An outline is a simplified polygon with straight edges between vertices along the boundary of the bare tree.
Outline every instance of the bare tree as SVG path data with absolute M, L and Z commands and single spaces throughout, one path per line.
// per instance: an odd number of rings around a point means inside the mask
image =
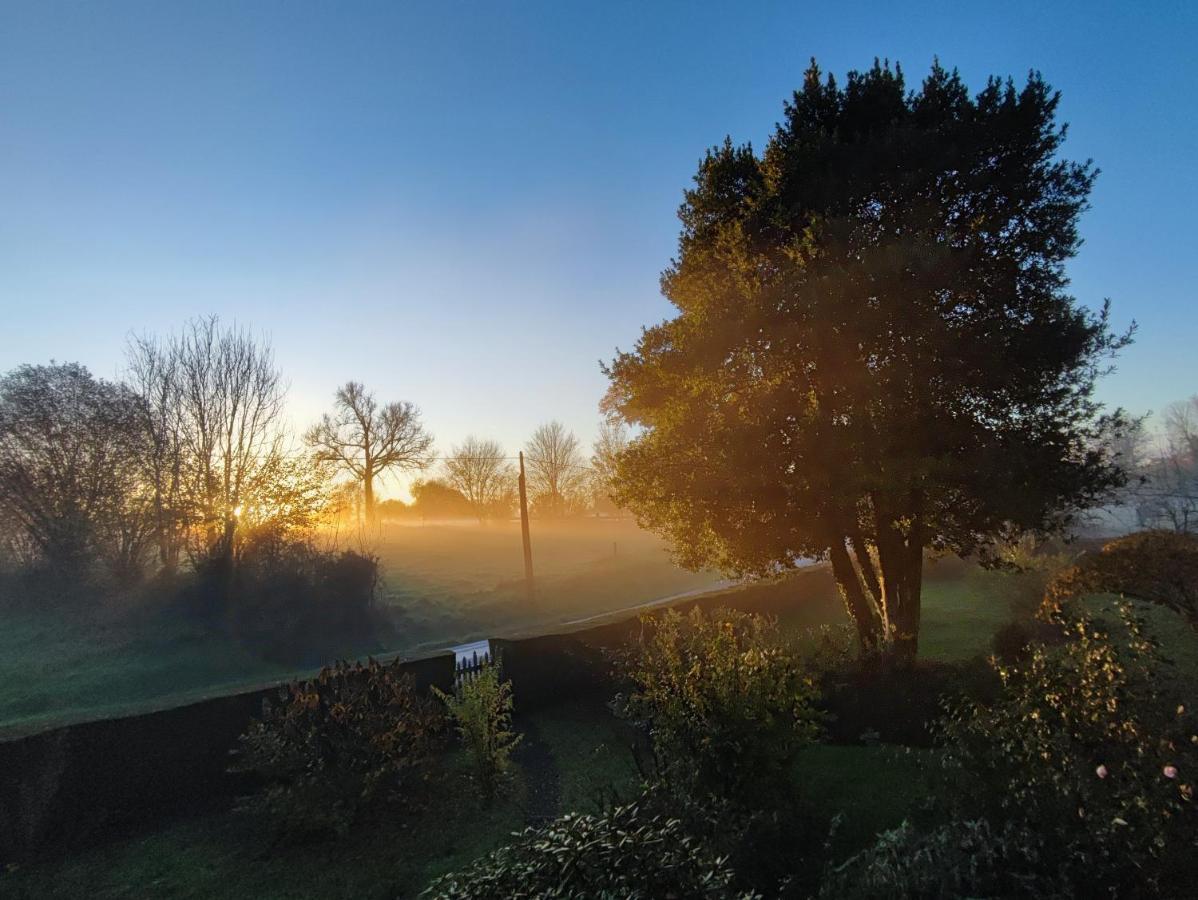
M 489 516 L 502 515 L 510 510 L 513 493 L 513 485 L 516 477 L 513 467 L 506 461 L 503 449 L 498 442 L 469 435 L 461 445 L 453 447 L 451 457 L 445 461 L 445 480 L 465 496 L 481 521 Z
M 184 531 L 198 542 L 201 555 L 232 554 L 238 521 L 274 493 L 287 456 L 281 418 L 286 390 L 269 343 L 235 326 L 223 328 L 215 316 L 192 320 L 160 350 L 170 362 L 182 457 L 179 487 Z
M 587 468 L 579 450 L 580 444 L 576 436 L 557 420 L 538 426 L 525 448 L 529 482 L 535 506 L 550 517 L 564 515 L 577 504 L 586 482 Z
M 316 451 L 318 459 L 332 463 L 350 473 L 362 486 L 367 521 L 373 521 L 375 511 L 374 480 L 387 472 L 422 470 L 431 464 L 430 453 L 434 438 L 423 428 L 418 408 L 409 402 L 393 402 L 380 407 L 375 398 L 361 383 L 350 381 L 336 391 L 333 415 L 327 414 L 305 434 L 305 442 Z
M 153 524 L 159 563 L 169 573 L 177 567 L 185 533 L 186 513 L 183 506 L 184 447 L 179 355 L 175 343 L 163 343 L 148 337 L 132 337 L 126 349 L 128 382 L 139 398 L 138 411 L 145 442 L 144 468 L 152 498 Z
M 1164 527 L 1180 533 L 1191 533 L 1198 530 L 1198 394 L 1188 400 L 1172 404 L 1166 410 L 1158 455 L 1147 466 L 1146 484 L 1140 491 L 1139 515 L 1143 524 L 1153 527 Z
M 591 458 L 592 476 L 596 510 L 606 506 L 615 511 L 621 511 L 612 498 L 617 478 L 618 455 L 627 447 L 629 441 L 628 430 L 621 420 L 608 418 L 600 423 L 598 434 L 593 446 L 593 454 Z

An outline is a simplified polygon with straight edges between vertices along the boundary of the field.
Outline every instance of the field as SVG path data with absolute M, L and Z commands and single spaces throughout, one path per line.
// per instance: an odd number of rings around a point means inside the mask
M 533 545 L 538 589 L 534 604 L 525 599 L 520 531 L 514 522 L 489 525 L 440 524 L 391 526 L 363 548 L 379 555 L 383 574 L 378 600 L 394 624 L 394 635 L 378 646 L 342 648 L 342 655 L 353 656 L 371 652 L 416 655 L 469 639 L 552 629 L 561 623 L 717 584 L 717 576 L 685 572 L 671 563 L 662 543 L 627 520 L 588 520 L 551 526 L 533 522 Z M 160 708 L 298 675 L 307 672 L 263 661 L 242 646 L 184 617 L 177 609 L 141 601 L 118 609 L 80 610 L 78 602 L 63 610 L 0 607 L 0 735 L 14 735 L 55 725 Z

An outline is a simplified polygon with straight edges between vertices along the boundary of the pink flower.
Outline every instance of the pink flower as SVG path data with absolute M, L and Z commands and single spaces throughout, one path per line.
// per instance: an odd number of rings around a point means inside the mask
M 1099 765 L 1096 770 L 1097 776 L 1101 779 L 1105 779 L 1109 773 L 1107 767 L 1104 765 Z
M 1178 775 L 1178 769 L 1172 765 L 1166 765 L 1163 769 L 1163 773 L 1166 778 L 1172 779 L 1176 779 Z

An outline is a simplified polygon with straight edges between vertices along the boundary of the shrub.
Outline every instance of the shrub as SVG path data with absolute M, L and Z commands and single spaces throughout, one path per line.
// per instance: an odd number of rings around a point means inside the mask
M 1081 895 L 1115 894 L 1136 896 L 1166 891 L 1198 846 L 1198 814 L 1192 797 L 1198 770 L 1198 740 L 1192 715 L 1161 690 L 1164 661 L 1127 604 L 1118 604 L 1119 620 L 1112 628 L 1075 610 L 1067 621 L 1070 640 L 1056 648 L 1033 644 L 1025 660 L 1017 665 L 994 664 L 1003 689 L 992 705 L 963 700 L 951 704 L 941 732 L 955 818 L 965 820 L 984 818 L 999 827 L 1036 836 L 1035 855 L 1043 877 Z
M 907 820 L 898 828 L 880 834 L 874 844 L 840 864 L 826 870 L 817 896 L 831 900 L 897 900 L 901 898 L 925 898 L 929 900 L 954 900 L 961 897 L 1059 896 L 1059 887 L 1027 873 L 1038 864 L 1032 836 L 1012 829 L 995 831 L 985 820 L 972 821 L 956 820 L 926 832 L 917 831 Z
M 460 679 L 451 695 L 434 687 L 435 693 L 443 700 L 470 755 L 475 775 L 485 802 L 489 805 L 493 800 L 501 780 L 509 772 L 511 755 L 521 738 L 510 730 L 513 705 L 511 681 L 501 681 L 498 666 L 489 664 L 472 677 Z
M 696 606 L 686 618 L 676 611 L 642 618 L 643 635 L 639 645 L 625 661 L 622 670 L 632 686 L 629 693 L 615 704 L 622 716 L 647 725 L 659 776 L 693 794 L 742 799 L 786 779 L 800 746 L 818 735 L 818 714 L 813 704 L 817 694 L 813 678 L 781 639 L 774 620 L 733 610 L 716 610 L 708 617 Z
M 222 621 L 239 640 L 266 659 L 292 664 L 316 664 L 369 642 L 375 630 L 374 597 L 378 579 L 378 559 L 351 551 L 337 552 L 320 550 L 309 543 L 268 530 L 247 537 L 234 557 L 216 555 L 197 564 L 196 605 L 209 617 Z
M 528 828 L 516 836 L 517 841 L 482 858 L 461 872 L 444 876 L 432 883 L 423 896 L 448 900 L 506 900 L 510 898 L 621 898 L 633 900 L 751 897 L 732 888 L 733 875 L 723 859 L 710 855 L 697 840 L 686 834 L 678 820 L 646 814 L 637 804 L 615 808 L 603 816 L 569 814 L 542 828 Z
M 273 820 L 279 836 L 297 837 L 326 832 L 343 833 L 371 804 L 405 798 L 424 772 L 430 753 L 444 733 L 444 718 L 437 703 L 416 693 L 411 677 L 400 670 L 398 661 L 387 666 L 372 659 L 366 665 L 341 662 L 322 670 L 315 679 L 281 688 L 277 702 L 264 702 L 263 716 L 242 736 L 232 769 L 254 774 L 265 782 L 265 790 L 243 802 L 245 810 L 263 813 Z

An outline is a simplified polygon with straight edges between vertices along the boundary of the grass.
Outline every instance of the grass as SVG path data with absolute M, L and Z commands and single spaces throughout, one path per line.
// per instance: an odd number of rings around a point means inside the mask
M 614 718 L 600 699 L 580 699 L 519 717 L 517 726 L 538 749 L 536 766 L 525 761 L 508 790 L 491 809 L 483 809 L 464 777 L 465 761 L 457 751 L 446 756 L 433 800 L 421 809 L 354 830 L 347 838 L 299 847 L 271 848 L 255 824 L 233 814 L 215 814 L 168 824 L 151 833 L 117 839 L 64 860 L 49 861 L 0 876 L 0 896 L 17 898 L 132 897 L 203 898 L 250 896 L 263 898 L 414 897 L 436 876 L 458 869 L 504 842 L 528 821 L 567 811 L 596 812 L 604 802 L 634 798 L 640 781 L 631 750 L 637 736 L 626 724 Z M 801 751 L 794 774 L 815 814 L 840 820 L 831 840 L 831 859 L 843 859 L 870 843 L 876 834 L 909 819 L 919 821 L 935 788 L 935 752 L 890 745 L 813 745 Z M 1026 596 L 1026 585 L 1010 576 L 959 569 L 930 578 L 924 602 L 923 653 L 947 660 L 968 658 L 987 650 L 994 627 L 1007 620 L 1012 603 Z M 732 589 L 724 597 L 756 608 L 789 610 L 793 623 L 809 624 L 834 617 L 825 579 L 814 571 L 790 581 Z M 1141 606 L 1188 685 L 1198 684 L 1198 646 L 1174 613 Z
M 378 599 L 394 623 L 395 638 L 382 646 L 344 648 L 347 656 L 386 651 L 414 656 L 462 641 L 537 630 L 548 631 L 569 619 L 606 612 L 715 583 L 715 576 L 682 571 L 671 563 L 662 543 L 628 521 L 590 520 L 549 527 L 535 522 L 533 534 L 538 587 L 537 603 L 530 605 L 524 595 L 519 527 L 513 524 L 390 526 L 371 550 L 379 555 L 385 576 Z M 169 609 L 80 610 L 78 602 L 62 609 L 24 610 L 0 597 L 0 736 L 12 736 L 58 725 L 163 708 L 301 675 L 309 671 L 265 662 L 237 643 L 189 621 Z
M 463 776 L 466 761 L 456 751 L 447 758 L 434 799 L 420 810 L 351 831 L 347 837 L 298 847 L 271 848 L 253 822 L 232 814 L 216 814 L 170 824 L 150 834 L 120 839 L 60 861 L 51 861 L 0 875 L 0 896 L 17 900 L 63 900 L 85 896 L 108 900 L 120 898 L 220 898 L 247 895 L 265 900 L 293 900 L 416 896 L 434 877 L 458 869 L 504 842 L 524 825 L 530 811 L 530 777 L 521 772 L 492 809 L 483 809 Z M 837 833 L 836 849 L 848 853 L 867 842 L 878 829 L 892 827 L 916 812 L 925 793 L 926 762 L 921 755 L 887 747 L 812 747 L 805 749 L 796 769 L 815 808 L 827 815 L 842 812 L 845 824 Z M 640 782 L 630 748 L 634 734 L 598 701 L 576 701 L 530 715 L 525 721 L 547 748 L 559 786 L 556 811 L 597 812 L 602 799 L 633 799 Z

